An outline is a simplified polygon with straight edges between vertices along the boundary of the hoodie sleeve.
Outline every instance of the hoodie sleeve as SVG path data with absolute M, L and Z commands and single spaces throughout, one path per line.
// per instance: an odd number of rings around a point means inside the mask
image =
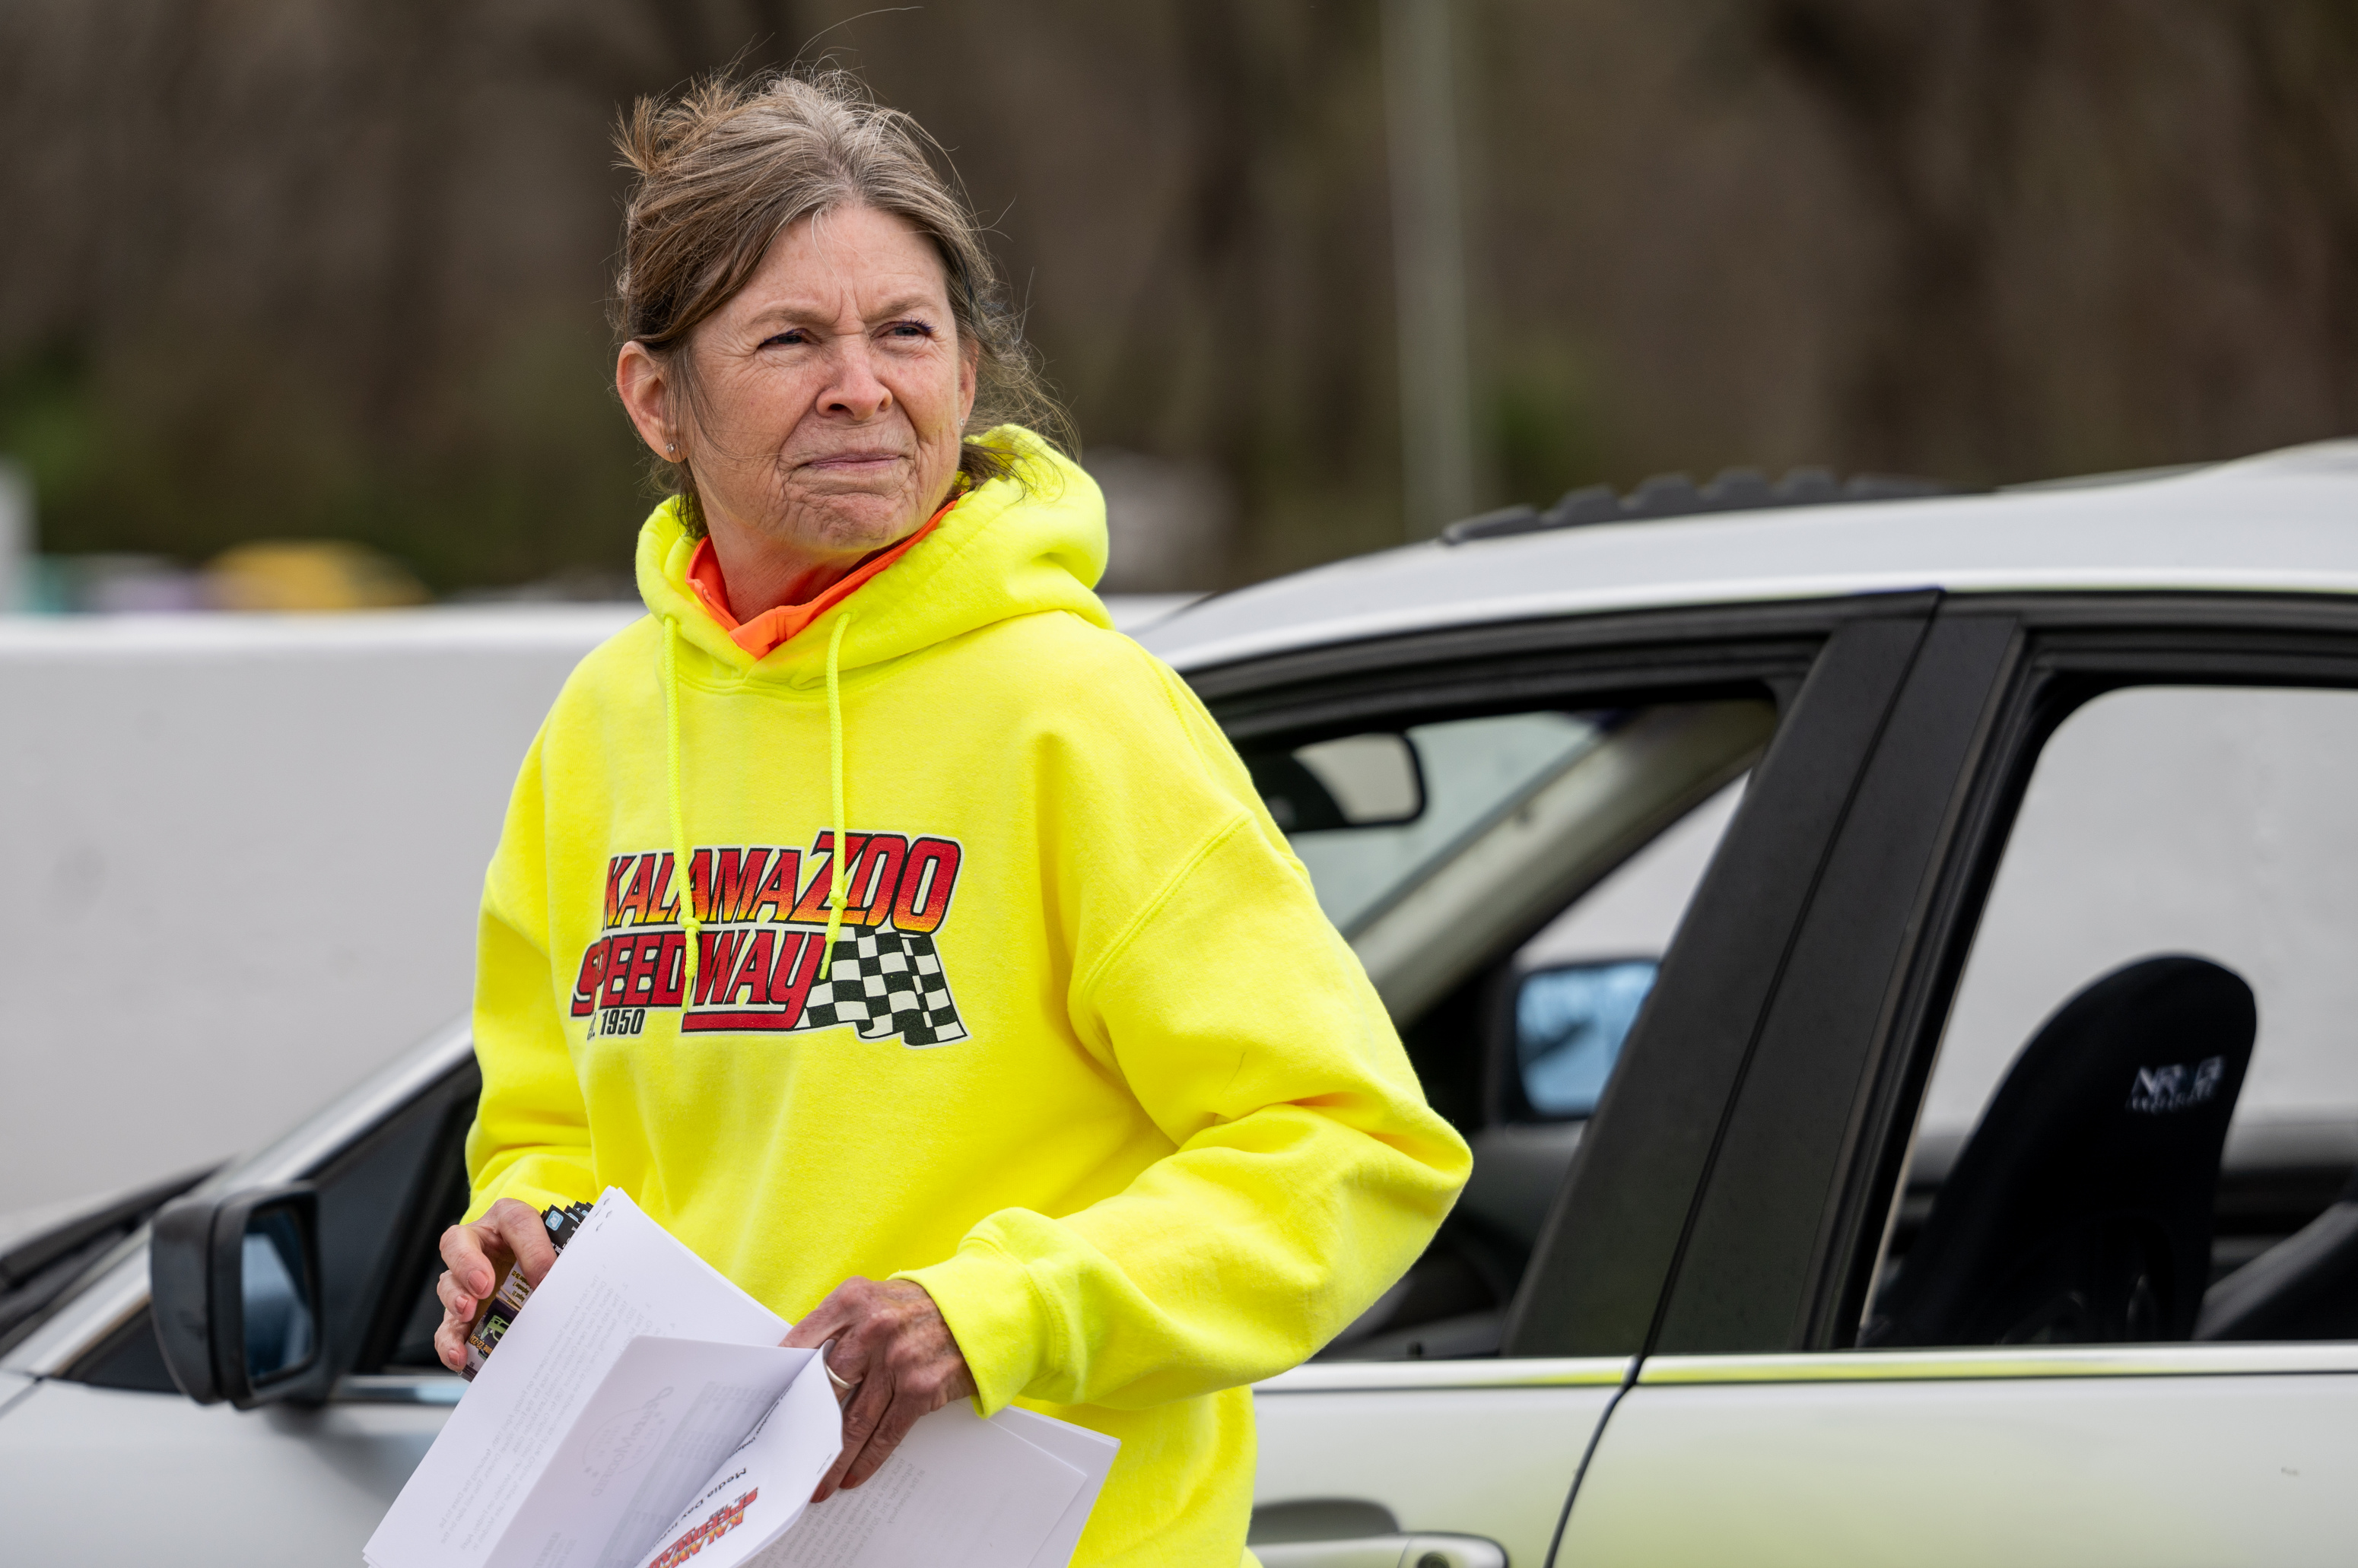
M 973 1371 L 986 1414 L 1016 1397 L 1136 1409 L 1257 1380 L 1298 1364 L 1360 1314 L 1413 1262 L 1449 1209 L 1471 1166 L 1466 1144 L 1428 1107 L 1399 1040 L 1360 964 L 1318 906 L 1307 875 L 1263 810 L 1236 754 L 1177 678 L 1158 667 L 1181 750 L 1195 753 L 1210 799 L 1223 803 L 1101 947 L 1078 950 L 1072 1017 L 1086 1044 L 1113 1067 L 1175 1147 L 1119 1194 L 1061 1218 L 1013 1208 L 988 1217 L 945 1262 L 909 1272 L 938 1303 Z
M 472 1017 L 474 1048 L 483 1081 L 476 1118 L 466 1144 L 471 1195 L 467 1218 L 472 1220 L 501 1197 L 516 1197 L 538 1209 L 595 1197 L 587 1111 L 562 1026 L 548 952 L 543 738 L 536 737 L 514 785 L 501 839 L 487 875 L 479 924 L 476 990 Z

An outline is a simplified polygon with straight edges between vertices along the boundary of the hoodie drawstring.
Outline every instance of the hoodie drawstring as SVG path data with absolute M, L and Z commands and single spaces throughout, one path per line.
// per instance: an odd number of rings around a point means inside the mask
M 676 672 L 677 621 L 665 615 L 661 676 L 665 710 L 669 827 L 675 862 L 675 881 L 686 942 L 682 1007 L 693 1005 L 699 964 L 701 921 L 696 913 L 689 847 L 684 828 L 683 773 L 680 702 Z
M 666 615 L 660 668 L 666 722 L 668 822 L 675 862 L 675 883 L 686 940 L 683 1005 L 693 1005 L 699 964 L 701 920 L 696 913 L 690 849 L 684 824 L 684 792 L 680 702 L 676 668 L 679 631 L 676 619 Z M 848 903 L 846 806 L 842 712 L 839 685 L 839 648 L 852 615 L 847 611 L 837 617 L 829 637 L 826 665 L 826 693 L 828 728 L 833 846 L 829 870 L 828 918 L 822 955 L 822 978 L 832 981 L 836 946 Z
M 848 899 L 849 875 L 846 866 L 846 819 L 842 718 L 839 690 L 839 648 L 852 614 L 847 610 L 837 616 L 828 643 L 826 667 L 826 691 L 828 720 L 833 843 L 830 870 L 829 915 L 823 951 L 824 978 L 832 981 L 837 940 Z

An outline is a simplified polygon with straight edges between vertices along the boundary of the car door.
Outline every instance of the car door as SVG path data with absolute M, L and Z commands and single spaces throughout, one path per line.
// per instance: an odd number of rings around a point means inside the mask
M 1337 653 L 1194 676 L 1285 819 L 1304 820 L 1276 784 L 1323 743 L 1404 731 L 1422 748 L 1428 772 L 1481 772 L 1498 726 L 1532 725 L 1541 714 L 1587 716 L 1606 736 L 1574 767 L 1433 827 L 1448 849 L 1400 886 L 1349 881 L 1341 849 L 1303 831 L 1293 841 L 1392 1010 L 1435 1104 L 1472 1136 L 1477 1168 L 1459 1213 L 1404 1285 L 1408 1297 L 1461 1224 L 1511 1227 L 1511 1206 L 1492 1201 L 1539 1151 L 1563 1152 L 1534 1206 L 1530 1247 L 1486 1339 L 1476 1312 L 1345 1338 L 1312 1364 L 1260 1385 L 1254 1549 L 1271 1565 L 1400 1561 L 1409 1541 L 1421 1561 L 1543 1563 L 1554 1543 L 1573 1483 L 1604 1414 L 1626 1385 L 1742 1053 L 1853 784 L 1924 631 L 1930 601 L 1922 598 L 1517 629 Z M 1751 776 L 1593 1116 L 1582 1126 L 1501 1123 L 1497 1084 L 1466 1079 L 1520 951 L 1563 919 L 1603 878 L 1747 766 Z M 1747 691 L 1778 710 L 1746 748 L 1725 745 Z
M 2332 600 L 2129 597 L 1944 606 L 1864 776 L 1764 1018 L 1633 1384 L 1616 1404 L 1578 1489 L 1561 1563 L 2301 1563 L 2347 1560 L 2358 1500 L 2358 1206 L 2342 1203 L 2358 1153 L 2358 1051 L 2345 1036 L 2358 990 L 2348 957 L 2358 931 L 2348 779 L 2358 765 L 2358 614 Z
M 478 1085 L 464 1031 L 427 1045 L 296 1130 L 279 1145 L 215 1179 L 229 1187 L 307 1179 L 317 1184 L 327 1350 L 338 1373 L 328 1401 L 312 1407 L 199 1405 L 178 1392 L 164 1365 L 151 1322 L 144 1231 L 6 1357 L 12 1380 L 0 1394 L 0 1558 L 26 1562 L 300 1564 L 352 1561 L 438 1431 L 463 1384 L 432 1363 L 434 1238 L 465 1203 L 460 1146 Z

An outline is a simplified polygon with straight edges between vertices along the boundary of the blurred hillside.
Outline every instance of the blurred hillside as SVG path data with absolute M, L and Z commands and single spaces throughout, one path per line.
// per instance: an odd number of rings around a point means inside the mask
M 619 103 L 733 60 L 780 64 L 806 48 L 855 67 L 951 147 L 1091 451 L 1210 530 L 1166 575 L 1233 582 L 1397 541 L 1403 526 L 1380 27 L 1376 0 L 952 0 L 896 11 L 798 0 L 14 0 L 0 10 L 0 448 L 32 472 L 44 552 L 153 554 L 192 564 L 254 538 L 342 537 L 390 553 L 438 593 L 540 581 L 619 582 L 648 492 L 614 399 L 602 300 L 622 191 L 605 135 Z M 1486 498 L 1539 500 L 1598 479 L 1627 486 L 1655 470 L 1814 462 L 1983 483 L 2212 458 L 2358 429 L 2358 6 L 2314 0 L 1461 0 L 1455 8 L 1478 462 Z

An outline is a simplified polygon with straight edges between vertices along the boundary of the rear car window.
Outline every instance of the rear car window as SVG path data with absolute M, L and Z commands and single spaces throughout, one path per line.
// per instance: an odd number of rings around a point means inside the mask
M 1859 1339 L 1877 1346 L 2358 1338 L 2358 814 L 2350 810 L 2350 781 L 2358 774 L 2358 693 L 2339 690 L 2144 687 L 2101 695 L 2064 718 L 2040 752 L 2003 851 L 1939 1046 Z

